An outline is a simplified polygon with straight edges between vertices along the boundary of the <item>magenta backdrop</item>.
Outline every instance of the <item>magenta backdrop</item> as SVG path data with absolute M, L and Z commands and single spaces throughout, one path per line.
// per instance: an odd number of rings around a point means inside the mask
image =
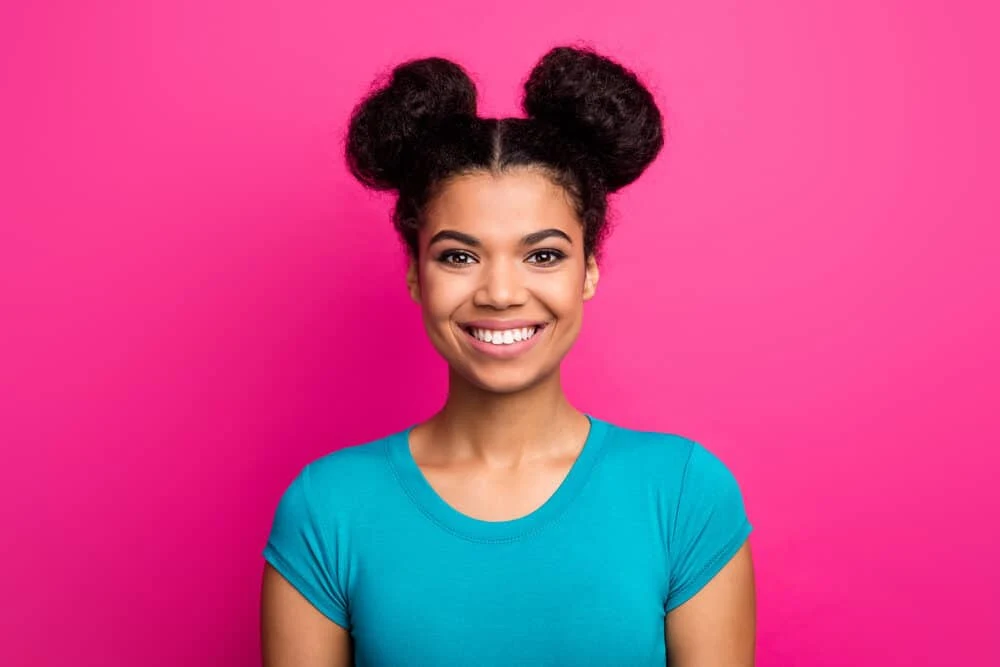
M 376 72 L 404 58 L 437 53 L 463 62 L 480 84 L 484 114 L 515 113 L 520 82 L 548 46 L 583 39 L 634 67 L 653 86 L 669 117 L 669 148 L 643 179 L 619 197 L 601 288 L 564 374 L 576 404 L 612 422 L 684 433 L 705 443 L 729 464 L 742 483 L 753 522 L 759 593 L 759 665 L 998 665 L 998 439 L 998 124 L 996 12 L 984 2 L 615 2 L 301 2 L 163 1 L 139 3 L 87 2 L 6 3 L 0 13 L 3 172 L 0 205 L 0 413 L 4 663 L 10 665 L 246 665 L 258 662 L 258 595 L 264 542 L 280 492 L 304 463 L 334 449 L 383 435 L 429 414 L 442 401 L 445 376 L 403 288 L 404 259 L 388 223 L 389 199 L 364 193 L 347 175 L 338 148 L 348 114 Z

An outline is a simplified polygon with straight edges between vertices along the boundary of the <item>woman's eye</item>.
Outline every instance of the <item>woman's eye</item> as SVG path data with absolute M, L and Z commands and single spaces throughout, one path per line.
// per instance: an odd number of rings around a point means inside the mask
M 564 254 L 555 250 L 540 250 L 533 253 L 529 256 L 528 261 L 531 263 L 542 265 L 550 265 L 558 263 L 561 260 L 565 258 Z
M 459 265 L 470 264 L 475 262 L 475 258 L 469 253 L 461 251 L 448 251 L 441 254 L 438 260 L 439 261 L 446 264 Z

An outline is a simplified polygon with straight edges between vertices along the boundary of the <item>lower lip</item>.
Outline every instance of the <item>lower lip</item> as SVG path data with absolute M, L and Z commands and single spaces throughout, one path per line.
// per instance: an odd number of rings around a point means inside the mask
M 549 327 L 543 326 L 535 332 L 533 336 L 526 340 L 515 342 L 511 344 L 502 344 L 498 345 L 481 341 L 464 329 L 461 330 L 466 339 L 473 348 L 489 356 L 500 359 L 509 359 L 520 355 L 528 351 L 535 345 L 542 334 Z

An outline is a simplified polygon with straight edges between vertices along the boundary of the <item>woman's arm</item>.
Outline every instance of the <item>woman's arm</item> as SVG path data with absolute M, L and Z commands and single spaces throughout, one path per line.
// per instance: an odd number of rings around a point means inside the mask
M 349 631 L 334 623 L 320 612 L 268 563 L 264 569 L 261 600 L 261 635 L 263 663 L 264 667 L 350 667 L 354 664 Z
M 754 667 L 756 608 L 753 566 L 749 543 L 747 541 L 726 565 L 693 597 L 668 613 L 665 622 L 665 638 L 671 667 Z

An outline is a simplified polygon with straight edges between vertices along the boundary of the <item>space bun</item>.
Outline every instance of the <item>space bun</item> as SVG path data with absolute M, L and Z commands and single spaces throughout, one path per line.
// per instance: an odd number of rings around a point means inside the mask
M 353 111 L 347 136 L 346 153 L 349 170 L 365 186 L 378 190 L 398 190 L 417 147 L 428 132 L 432 132 L 435 124 L 457 116 L 475 117 L 477 112 L 477 93 L 473 81 L 460 66 L 446 59 L 434 57 L 405 62 L 394 69 L 388 82 L 367 96 Z
M 526 81 L 523 108 L 528 117 L 551 126 L 563 135 L 579 144 L 597 165 L 607 192 L 613 192 L 635 181 L 658 154 L 664 143 L 662 117 L 651 93 L 634 74 L 617 63 L 592 51 L 571 47 L 558 47 L 549 51 L 534 68 Z

